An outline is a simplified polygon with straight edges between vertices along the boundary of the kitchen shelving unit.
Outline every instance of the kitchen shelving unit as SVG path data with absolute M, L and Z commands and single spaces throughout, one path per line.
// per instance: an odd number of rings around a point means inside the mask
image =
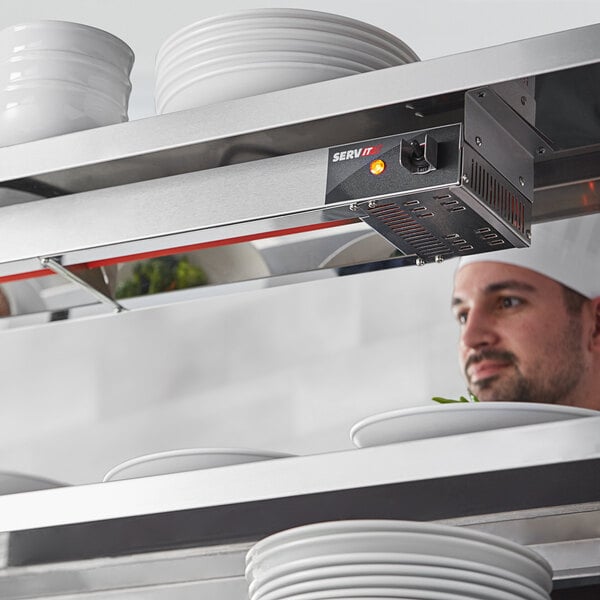
M 290 234 L 321 229 L 331 237 L 358 221 L 348 202 L 324 205 L 328 147 L 374 137 L 461 122 L 466 91 L 491 85 L 510 101 L 525 119 L 533 120 L 533 108 L 518 101 L 520 85 L 545 91 L 537 100 L 537 126 L 560 142 L 541 146 L 535 167 L 533 221 L 557 218 L 599 210 L 600 202 L 597 191 L 599 126 L 593 115 L 597 105 L 600 25 L 595 25 L 476 51 L 420 62 L 239 100 L 61 136 L 0 149 L 0 186 L 42 194 L 47 198 L 3 207 L 0 223 L 0 282 L 41 271 L 41 260 L 54 259 L 65 267 L 84 264 L 95 267 L 140 255 L 272 237 L 287 239 Z M 288 274 L 316 269 L 319 261 L 289 261 L 277 274 Z M 294 255 L 307 257 L 307 247 L 319 244 L 314 240 Z
M 539 154 L 535 166 L 534 222 L 600 210 L 596 184 L 600 176 L 600 125 L 562 95 L 581 86 L 597 91 L 600 60 L 600 24 L 584 28 L 260 96 L 0 149 L 0 186 L 38 193 L 47 198 L 2 207 L 0 223 L 0 277 L 4 281 L 40 271 L 46 258 L 66 267 L 83 264 L 94 267 L 147 253 L 324 230 L 328 241 L 357 220 L 347 204 L 323 206 L 328 146 L 461 121 L 465 91 L 487 86 L 510 91 L 525 80 L 549 87 L 543 112 L 551 126 L 569 131 L 567 143 Z M 600 456 L 599 417 L 321 455 L 308 456 L 104 484 L 76 486 L 0 497 L 0 530 L 5 532 L 5 568 L 0 571 L 0 596 L 6 600 L 37 597 L 84 598 L 119 588 L 121 598 L 187 598 L 202 591 L 223 599 L 240 597 L 243 552 L 252 541 L 276 530 L 315 520 L 364 517 L 385 517 L 445 521 L 495 532 L 539 549 L 555 566 L 557 597 L 600 593 Z M 311 263 L 289 263 L 282 275 L 312 270 Z M 577 97 L 598 107 L 600 94 Z M 304 248 L 321 243 L 314 237 Z

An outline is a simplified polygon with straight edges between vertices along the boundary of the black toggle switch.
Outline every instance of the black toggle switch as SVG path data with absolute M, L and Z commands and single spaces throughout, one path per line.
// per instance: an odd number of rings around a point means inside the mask
M 437 168 L 437 141 L 427 133 L 423 143 L 416 139 L 410 140 L 403 139 L 401 143 L 400 158 L 400 162 L 409 172 L 417 174 L 424 174 L 432 171 Z

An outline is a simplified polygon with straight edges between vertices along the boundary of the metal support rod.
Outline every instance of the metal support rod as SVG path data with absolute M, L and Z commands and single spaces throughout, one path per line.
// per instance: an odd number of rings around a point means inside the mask
M 58 275 L 63 277 L 69 281 L 75 283 L 79 286 L 87 291 L 101 302 L 112 306 L 117 313 L 126 310 L 121 304 L 104 294 L 63 266 L 56 258 L 46 257 L 41 257 L 40 262 L 42 266 L 49 269 Z

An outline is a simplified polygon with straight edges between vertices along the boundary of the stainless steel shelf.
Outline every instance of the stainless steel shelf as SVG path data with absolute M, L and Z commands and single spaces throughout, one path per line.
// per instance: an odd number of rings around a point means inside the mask
M 323 494 L 340 490 L 368 488 L 510 470 L 572 463 L 600 459 L 600 449 L 597 442 L 600 423 L 600 416 L 552 423 L 502 429 L 324 454 L 293 457 L 198 471 L 95 484 L 66 487 L 0 497 L 0 531 L 14 531 L 151 515 L 245 503 L 252 503 L 281 498 Z M 467 497 L 451 501 L 469 503 Z M 552 506 L 552 498 L 548 498 L 548 506 Z M 585 501 L 595 501 L 599 498 L 589 498 Z
M 302 456 L 199 471 L 39 491 L 0 497 L 0 529 L 9 532 L 5 566 L 0 572 L 0 591 L 3 598 L 20 598 L 27 590 L 52 589 L 54 594 L 89 593 L 118 588 L 135 598 L 141 587 L 188 585 L 198 591 L 220 582 L 234 595 L 243 592 L 243 555 L 252 542 L 279 530 L 311 522 L 352 518 L 385 518 L 434 521 L 490 532 L 532 547 L 549 560 L 554 570 L 555 588 L 598 583 L 600 576 L 600 450 L 597 445 L 600 417 L 581 419 L 458 435 L 320 455 Z

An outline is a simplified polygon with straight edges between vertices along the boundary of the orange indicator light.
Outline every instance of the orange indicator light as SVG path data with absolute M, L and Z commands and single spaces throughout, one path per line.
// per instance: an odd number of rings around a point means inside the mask
M 374 175 L 379 175 L 383 173 L 386 167 L 386 165 L 384 161 L 380 159 L 376 159 L 371 162 L 369 168 L 370 172 Z

